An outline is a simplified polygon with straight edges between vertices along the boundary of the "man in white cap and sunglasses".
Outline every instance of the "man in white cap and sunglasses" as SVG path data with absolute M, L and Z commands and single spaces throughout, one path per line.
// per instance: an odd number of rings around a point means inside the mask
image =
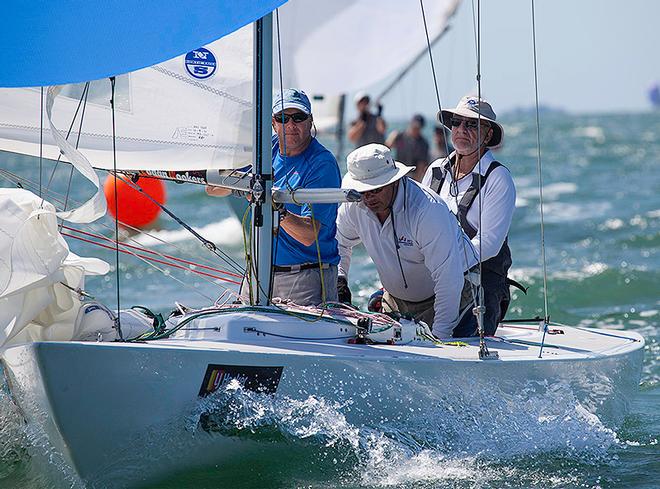
M 451 131 L 451 138 L 455 151 L 445 158 L 439 159 L 431 163 L 422 181 L 441 197 L 456 216 L 462 228 L 469 237 L 482 262 L 481 282 L 484 289 L 484 330 L 486 335 L 493 335 L 506 312 L 510 301 L 509 285 L 520 286 L 506 277 L 511 264 L 511 256 L 507 238 L 515 207 L 516 193 L 514 183 L 509 170 L 495 159 L 491 149 L 500 146 L 503 140 L 504 129 L 496 120 L 496 115 L 488 101 L 472 96 L 465 96 L 459 102 L 456 108 L 439 112 L 438 120 Z M 472 315 L 464 317 L 456 331 L 462 336 L 471 336 L 477 334 L 477 324 Z
M 316 305 L 337 300 L 337 272 L 339 260 L 336 229 L 337 204 L 292 204 L 281 206 L 279 230 L 273 240 L 274 270 L 272 297 L 290 300 L 299 305 Z M 312 135 L 313 119 L 310 100 L 303 90 L 288 88 L 275 94 L 272 109 L 272 124 L 275 134 L 272 140 L 272 151 L 273 187 L 286 188 L 340 188 L 341 177 L 336 158 Z M 224 196 L 231 193 L 218 187 L 209 187 L 206 191 L 212 195 Z
M 436 195 L 406 176 L 415 168 L 394 161 L 389 148 L 383 145 L 369 144 L 353 151 L 347 158 L 347 171 L 341 187 L 360 191 L 364 199 L 358 203 L 345 203 L 340 206 L 337 222 L 337 234 L 341 259 L 339 269 L 341 286 L 345 286 L 353 247 L 362 242 L 375 265 L 384 289 L 382 309 L 409 314 L 431 326 L 434 334 L 440 338 L 449 338 L 459 321 L 461 296 L 466 268 L 461 242 L 468 248 L 472 247 L 444 202 Z

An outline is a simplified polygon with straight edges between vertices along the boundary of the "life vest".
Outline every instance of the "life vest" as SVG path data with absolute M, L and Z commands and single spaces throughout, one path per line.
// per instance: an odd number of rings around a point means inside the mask
M 458 205 L 457 214 L 457 218 L 462 228 L 468 237 L 472 239 L 476 236 L 478 231 L 468 222 L 467 215 L 480 190 L 484 185 L 489 176 L 495 169 L 504 165 L 496 161 L 492 161 L 483 177 L 479 172 L 470 173 L 473 179 Z M 488 272 L 495 274 L 505 279 L 507 278 L 507 273 L 512 263 L 510 249 L 508 245 L 508 235 L 504 241 L 497 255 L 487 260 L 482 263 L 482 270 L 484 275 Z M 439 195 L 447 173 L 451 168 L 451 160 L 445 165 L 432 168 L 432 179 L 429 187 Z M 507 279 L 507 283 L 514 282 Z

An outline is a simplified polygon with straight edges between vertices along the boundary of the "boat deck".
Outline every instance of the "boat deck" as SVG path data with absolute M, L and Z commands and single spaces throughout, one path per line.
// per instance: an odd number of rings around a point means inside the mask
M 279 355 L 294 355 L 326 357 L 360 357 L 380 359 L 390 358 L 419 360 L 423 358 L 453 361 L 479 361 L 479 338 L 460 339 L 456 341 L 435 342 L 417 339 L 406 343 L 388 344 L 354 344 L 355 329 L 344 324 L 324 321 L 306 322 L 296 317 L 275 317 L 267 313 L 253 314 L 233 313 L 196 320 L 195 326 L 162 340 L 148 341 L 150 345 L 168 348 L 183 348 Z M 500 361 L 559 360 L 592 359 L 629 353 L 643 347 L 644 339 L 637 333 L 572 327 L 556 325 L 548 326 L 542 350 L 543 333 L 537 324 L 529 323 L 501 324 L 496 336 L 486 338 L 486 345 L 491 352 L 496 352 Z

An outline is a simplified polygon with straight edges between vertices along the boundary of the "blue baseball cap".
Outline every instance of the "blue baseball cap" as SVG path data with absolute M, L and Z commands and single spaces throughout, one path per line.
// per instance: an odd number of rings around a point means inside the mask
M 272 110 L 273 115 L 281 112 L 286 109 L 291 108 L 299 109 L 306 114 L 311 114 L 311 104 L 307 95 L 301 90 L 293 88 L 289 88 L 282 91 L 277 91 L 274 96 Z

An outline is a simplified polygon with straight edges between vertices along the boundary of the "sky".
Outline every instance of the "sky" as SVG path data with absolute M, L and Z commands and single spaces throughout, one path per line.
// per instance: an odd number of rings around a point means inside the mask
M 650 110 L 647 92 L 652 83 L 660 81 L 660 0 L 536 0 L 537 61 L 540 104 L 577 113 L 630 112 Z M 531 0 L 481 0 L 481 85 L 483 97 L 491 101 L 496 111 L 502 113 L 521 107 L 528 108 L 534 106 L 534 75 L 531 10 Z M 478 0 L 464 0 L 451 22 L 452 27 L 433 49 L 442 105 L 453 108 L 463 94 L 476 90 L 476 56 L 472 6 Z M 383 101 L 389 118 L 408 118 L 413 111 L 432 115 L 437 105 L 429 60 L 426 56 Z M 369 93 L 377 93 L 384 83 L 369 88 Z

